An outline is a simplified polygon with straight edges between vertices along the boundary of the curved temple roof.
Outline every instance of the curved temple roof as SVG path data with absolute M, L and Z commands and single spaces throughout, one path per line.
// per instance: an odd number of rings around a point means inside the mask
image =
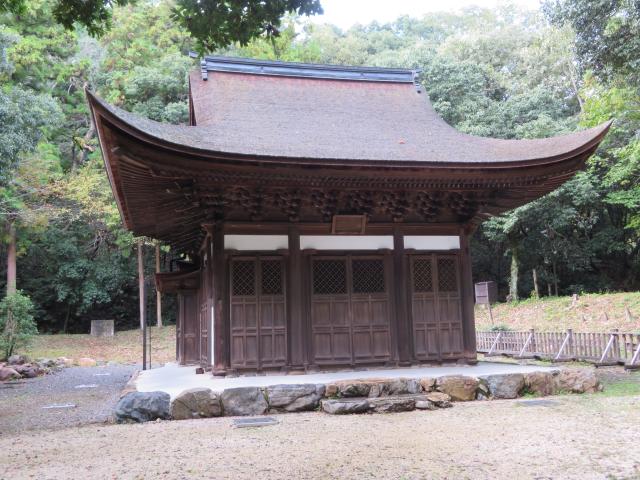
M 199 184 L 200 192 L 229 184 L 306 188 L 359 188 L 395 190 L 404 194 L 410 190 L 465 192 L 492 197 L 476 213 L 494 214 L 515 207 L 553 190 L 575 173 L 603 139 L 611 123 L 567 135 L 537 140 L 503 140 L 472 136 L 459 132 L 439 117 L 415 80 L 416 72 L 411 70 L 302 64 L 207 56 L 202 62 L 201 69 L 190 74 L 190 114 L 192 126 L 178 126 L 155 122 L 114 107 L 87 91 L 112 187 L 126 226 L 138 233 L 172 241 L 179 237 L 175 223 L 166 218 L 167 205 L 175 206 L 173 186 L 193 189 L 183 195 L 189 204 L 174 212 L 192 212 L 194 205 L 206 205 L 206 201 L 197 200 L 192 185 Z M 196 229 L 207 215 L 191 214 L 191 228 Z
M 319 66 L 314 71 L 309 65 L 278 62 L 251 61 L 243 58 L 239 63 L 225 62 L 203 62 L 207 80 L 197 70 L 189 76 L 194 126 L 179 126 L 155 122 L 109 105 L 90 95 L 90 101 L 101 106 L 136 130 L 175 147 L 227 154 L 278 159 L 354 161 L 455 164 L 468 163 L 523 162 L 572 156 L 598 142 L 610 123 L 568 135 L 544 139 L 522 140 L 507 140 L 477 137 L 459 132 L 439 117 L 420 88 L 413 83 L 414 71 L 389 69 L 393 74 L 384 75 L 387 69 L 357 68 Z M 266 73 L 264 65 L 271 66 Z

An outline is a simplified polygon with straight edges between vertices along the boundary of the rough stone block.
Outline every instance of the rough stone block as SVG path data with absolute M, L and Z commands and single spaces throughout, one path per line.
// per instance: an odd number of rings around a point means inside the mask
M 435 392 L 429 392 L 424 395 L 425 399 L 433 403 L 436 407 L 443 408 L 447 408 L 452 406 L 451 402 L 451 398 L 448 394 L 441 392 L 433 391 Z
M 279 385 L 268 387 L 265 389 L 270 410 L 276 411 L 293 412 L 315 410 L 318 406 L 320 400 L 325 393 L 325 386 L 312 384 L 299 384 L 297 385 Z
M 423 391 L 425 392 L 429 392 L 435 389 L 435 387 L 436 379 L 431 377 L 424 377 L 419 380 L 420 386 L 421 386 Z
M 368 399 L 330 399 L 326 400 L 322 400 L 321 405 L 322 410 L 326 413 L 339 415 L 340 414 L 346 414 L 363 413 L 368 412 L 370 408 Z
M 264 414 L 268 408 L 268 404 L 261 389 L 256 387 L 240 387 L 223 390 L 221 397 L 223 408 L 223 413 L 228 416 L 257 415 Z
M 157 391 L 155 392 L 133 392 L 129 393 L 120 399 L 114 411 L 115 417 L 118 423 L 137 422 L 145 422 L 158 419 L 170 419 L 170 395 L 165 392 Z
M 459 375 L 452 376 L 446 376 L 438 378 L 436 382 L 436 389 L 449 395 L 453 401 L 471 401 L 476 399 L 476 393 L 479 383 L 478 379 L 471 377 Z
M 525 382 L 524 375 L 519 373 L 512 373 L 508 374 L 500 374 L 490 375 L 482 377 L 486 382 L 492 397 L 496 399 L 513 399 L 518 397 L 521 393 L 525 386 Z
M 193 388 L 183 392 L 174 399 L 171 403 L 171 417 L 176 420 L 217 417 L 222 415 L 222 409 L 220 396 L 208 388 Z
M 416 402 L 414 398 L 408 397 L 392 398 L 394 397 L 380 397 L 378 398 L 370 398 L 368 401 L 370 409 L 377 413 L 387 413 L 411 411 L 416 408 Z
M 560 391 L 572 393 L 594 393 L 602 390 L 602 387 L 593 369 L 585 368 L 575 369 L 571 368 L 567 368 L 561 370 L 555 378 L 555 387 Z
M 539 371 L 537 372 L 532 372 L 525 375 L 525 387 L 529 393 L 541 396 L 547 396 L 555 393 L 556 387 L 554 379 L 554 375 L 550 372 L 545 372 Z

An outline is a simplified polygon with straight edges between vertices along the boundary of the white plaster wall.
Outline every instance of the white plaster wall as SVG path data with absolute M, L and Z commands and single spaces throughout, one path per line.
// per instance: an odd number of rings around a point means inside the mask
M 460 240 L 458 236 L 420 236 L 410 235 L 404 237 L 404 245 L 405 249 L 428 250 L 451 250 L 460 248 Z
M 224 249 L 243 251 L 241 250 L 252 251 L 271 250 L 288 249 L 288 235 L 224 235 Z
M 338 235 L 300 235 L 300 249 L 331 250 L 364 250 L 393 249 L 393 236 L 366 236 L 362 235 L 358 236 Z

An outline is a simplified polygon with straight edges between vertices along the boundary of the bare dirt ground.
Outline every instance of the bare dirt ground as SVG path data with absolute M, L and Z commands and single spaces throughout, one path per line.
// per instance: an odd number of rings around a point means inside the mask
M 28 430 L 52 429 L 83 425 L 90 423 L 103 423 L 111 421 L 113 409 L 119 398 L 123 388 L 137 368 L 125 365 L 114 365 L 97 367 L 77 367 L 67 368 L 57 373 L 36 378 L 0 383 L 0 437 Z M 53 405 L 74 405 L 74 408 L 42 408 Z
M 458 403 L 451 409 L 394 414 L 331 416 L 320 413 L 277 415 L 278 425 L 252 429 L 232 429 L 232 418 L 152 423 L 139 425 L 103 425 L 0 436 L 0 478 L 75 479 L 177 479 L 197 478 L 230 479 L 436 479 L 640 479 L 640 395 L 609 396 L 605 394 L 552 397 L 553 404 L 535 406 L 517 401 L 501 401 Z

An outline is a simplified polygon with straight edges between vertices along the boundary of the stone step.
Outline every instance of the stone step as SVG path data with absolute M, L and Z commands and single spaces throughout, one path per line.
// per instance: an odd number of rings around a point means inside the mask
M 354 397 L 334 399 L 325 399 L 321 401 L 321 410 L 326 413 L 336 415 L 343 414 L 366 413 L 387 413 L 411 411 L 416 409 L 429 410 L 451 407 L 450 397 L 444 393 L 438 392 L 430 392 L 423 394 L 417 394 L 401 395 L 378 397 L 371 398 L 367 397 Z

